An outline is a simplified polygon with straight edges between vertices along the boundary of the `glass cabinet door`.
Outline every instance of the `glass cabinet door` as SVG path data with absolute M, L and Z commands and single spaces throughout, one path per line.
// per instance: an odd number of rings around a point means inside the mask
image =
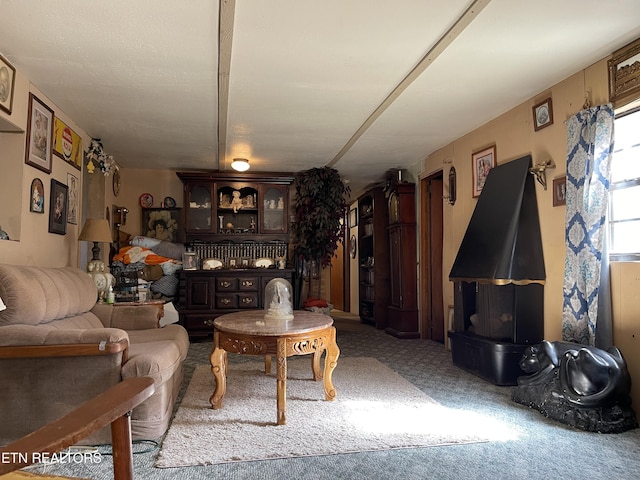
M 188 202 L 186 210 L 186 230 L 189 232 L 205 232 L 212 231 L 212 202 L 211 184 L 193 184 L 188 186 L 187 196 Z
M 286 233 L 288 229 L 287 215 L 288 207 L 287 188 L 279 185 L 262 185 L 261 206 L 262 212 L 260 229 L 262 233 Z

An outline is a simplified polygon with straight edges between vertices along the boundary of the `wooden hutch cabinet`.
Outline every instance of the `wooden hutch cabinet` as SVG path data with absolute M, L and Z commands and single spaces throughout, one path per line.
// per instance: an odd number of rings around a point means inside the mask
M 417 269 L 415 195 L 415 183 L 392 183 L 386 193 L 388 198 L 389 220 L 388 228 L 390 260 L 390 300 L 388 306 L 388 324 L 386 332 L 399 338 L 420 338 L 417 303 Z
M 375 325 L 379 330 L 387 327 L 387 317 L 389 301 L 389 246 L 387 229 L 388 225 L 387 204 L 383 189 L 378 187 L 368 191 L 358 199 L 358 210 L 359 220 L 358 224 L 359 276 L 359 313 L 361 321 Z
M 274 278 L 283 278 L 293 283 L 293 268 L 278 268 L 278 258 L 288 263 L 289 253 L 289 186 L 294 180 L 293 176 L 284 174 L 215 172 L 177 172 L 184 186 L 184 219 L 186 243 L 196 254 L 199 260 L 199 268 L 195 270 L 181 270 L 180 275 L 178 309 L 180 320 L 191 336 L 206 335 L 213 333 L 213 322 L 217 316 L 245 309 L 264 308 L 263 295 L 266 284 Z

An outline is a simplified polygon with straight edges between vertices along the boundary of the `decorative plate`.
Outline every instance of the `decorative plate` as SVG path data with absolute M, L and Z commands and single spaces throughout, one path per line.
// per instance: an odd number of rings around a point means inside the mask
M 269 268 L 269 267 L 274 265 L 274 260 L 271 258 L 267 257 L 264 257 L 256 259 L 254 265 L 258 268 Z
M 113 173 L 112 182 L 113 193 L 116 198 L 119 194 L 121 189 L 121 179 L 120 174 L 118 169 L 116 168 Z
M 218 269 L 223 267 L 223 261 L 217 258 L 208 258 L 202 261 L 202 269 L 205 270 L 209 270 Z
M 143 193 L 139 198 L 139 202 L 142 208 L 150 208 L 153 204 L 153 196 L 149 193 Z
M 175 199 L 169 196 L 168 196 L 164 198 L 163 202 L 165 207 L 168 208 L 173 208 L 176 206 L 176 202 Z

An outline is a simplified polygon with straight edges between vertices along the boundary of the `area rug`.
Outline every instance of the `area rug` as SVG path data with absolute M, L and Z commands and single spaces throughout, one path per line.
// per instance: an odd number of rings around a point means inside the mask
M 163 443 L 154 466 L 163 468 L 334 454 L 391 449 L 436 446 L 488 441 L 484 426 L 461 420 L 460 412 L 443 407 L 410 383 L 375 359 L 366 357 L 341 357 L 333 374 L 333 382 L 337 392 L 336 400 L 325 401 L 322 381 L 314 382 L 311 377 L 310 357 L 293 357 L 288 360 L 286 425 L 276 425 L 276 393 L 275 364 L 271 375 L 265 375 L 263 362 L 253 361 L 229 365 L 226 394 L 221 409 L 212 410 L 208 401 L 214 389 L 215 381 L 209 365 L 198 366 Z

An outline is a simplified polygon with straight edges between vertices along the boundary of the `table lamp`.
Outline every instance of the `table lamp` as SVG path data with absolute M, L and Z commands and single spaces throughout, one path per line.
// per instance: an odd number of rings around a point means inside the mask
M 105 272 L 105 264 L 100 258 L 100 248 L 99 243 L 112 243 L 112 238 L 109 223 L 106 219 L 87 218 L 78 239 L 82 241 L 88 241 L 93 242 L 92 254 L 93 258 L 87 263 L 87 272 L 93 279 L 98 290 L 99 297 L 98 302 L 103 304 L 105 294 L 114 282 L 114 278 L 109 272 Z

